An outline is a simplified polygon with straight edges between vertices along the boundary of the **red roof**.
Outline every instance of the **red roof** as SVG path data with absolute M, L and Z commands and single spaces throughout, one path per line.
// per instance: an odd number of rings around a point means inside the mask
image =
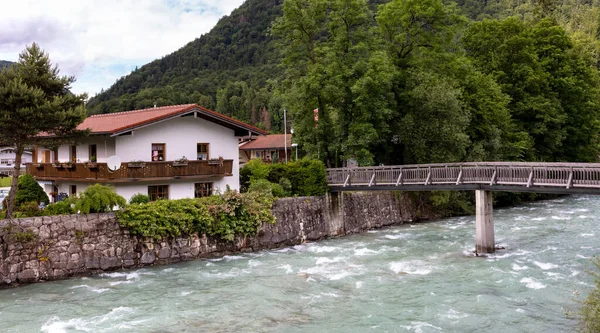
M 213 111 L 194 104 L 186 104 L 182 105 L 176 105 L 113 113 L 89 116 L 77 128 L 83 130 L 87 129 L 91 130 L 91 134 L 116 134 L 129 131 L 139 127 L 151 124 L 158 121 L 191 113 L 196 112 L 197 116 L 226 127 L 234 129 L 239 136 L 246 135 L 250 132 L 263 135 L 267 132 L 253 126 Z
M 256 139 L 245 144 L 240 146 L 240 150 L 252 150 L 275 149 L 280 149 L 282 150 L 286 147 L 291 150 L 291 135 L 287 135 L 287 139 L 284 145 L 284 134 L 275 134 L 271 135 L 261 136 Z

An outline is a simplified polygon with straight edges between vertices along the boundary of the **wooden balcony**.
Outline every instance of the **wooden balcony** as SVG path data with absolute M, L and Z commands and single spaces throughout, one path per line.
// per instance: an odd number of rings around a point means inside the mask
M 114 172 L 109 170 L 106 163 L 30 163 L 26 164 L 27 173 L 32 175 L 36 180 L 52 180 L 86 182 L 112 183 L 123 182 L 167 180 L 178 179 L 197 179 L 232 176 L 233 160 L 211 161 L 200 161 L 192 160 L 185 163 L 180 163 L 173 161 L 151 162 L 123 162 L 120 168 Z

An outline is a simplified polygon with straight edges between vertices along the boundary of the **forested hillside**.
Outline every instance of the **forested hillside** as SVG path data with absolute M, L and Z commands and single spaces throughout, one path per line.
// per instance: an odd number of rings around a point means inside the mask
M 331 166 L 340 166 L 348 159 L 357 159 L 362 165 L 493 160 L 596 161 L 599 153 L 600 116 L 599 46 L 600 0 L 459 0 L 455 2 L 443 0 L 270 0 L 248 0 L 245 4 L 220 21 L 212 31 L 170 55 L 146 65 L 120 80 L 108 90 L 90 100 L 88 108 L 91 113 L 103 113 L 167 104 L 196 103 L 276 132 L 282 129 L 282 109 L 287 108 L 295 130 L 295 139 L 307 155 L 319 158 Z M 317 107 L 319 111 L 317 126 L 313 112 Z
M 13 64 L 13 62 L 2 60 L 0 60 L 0 69 L 3 68 L 7 67 Z
M 266 82 L 280 76 L 279 57 L 271 42 L 272 38 L 268 36 L 270 24 L 277 17 L 281 16 L 280 0 L 251 0 L 246 2 L 229 16 L 223 17 L 210 32 L 189 43 L 176 52 L 148 64 L 120 79 L 107 90 L 90 99 L 87 107 L 90 114 L 105 113 L 148 107 L 184 103 L 197 103 L 211 109 L 217 108 L 217 96 L 221 88 L 222 99 L 227 99 L 227 103 L 222 102 L 219 108 L 221 112 L 247 121 L 260 122 L 259 111 L 266 112 L 265 107 L 270 95 L 270 85 Z

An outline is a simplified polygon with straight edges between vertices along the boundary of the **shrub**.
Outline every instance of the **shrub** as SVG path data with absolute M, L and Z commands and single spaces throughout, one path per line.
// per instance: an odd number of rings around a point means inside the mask
M 118 195 L 113 187 L 97 184 L 87 187 L 85 191 L 81 194 L 80 198 L 75 201 L 75 210 L 83 214 L 106 212 L 111 211 L 116 205 L 121 207 L 126 204 L 126 200 L 122 196 Z
M 285 164 L 266 164 L 258 159 L 254 159 L 241 169 L 240 174 L 241 187 L 245 190 L 249 188 L 252 182 L 261 179 L 266 179 L 272 183 L 279 184 L 283 187 L 285 195 L 302 196 L 324 195 L 327 191 L 326 174 L 325 167 L 323 163 L 317 160 L 304 159 L 296 162 L 292 162 Z
M 48 216 L 68 214 L 72 214 L 75 213 L 73 208 L 72 206 L 76 200 L 76 198 L 70 198 L 65 200 L 50 204 L 44 209 L 44 215 Z
M 49 199 L 47 195 L 43 189 L 31 175 L 26 174 L 19 177 L 17 190 L 15 200 L 15 207 L 19 207 L 23 204 L 29 202 L 36 202 L 38 205 L 41 201 L 48 205 Z
M 274 200 L 271 195 L 253 193 L 241 194 L 235 191 L 226 191 L 222 196 L 217 195 L 196 199 L 162 200 L 134 205 L 130 205 L 117 212 L 118 220 L 120 225 L 130 230 L 131 234 L 147 237 L 174 237 L 187 236 L 194 233 L 205 234 L 227 240 L 233 240 L 236 235 L 255 235 L 262 223 L 274 223 L 274 218 L 271 212 L 271 207 Z
M 279 179 L 279 184 L 282 188 L 284 192 L 284 196 L 290 196 L 292 193 L 292 185 L 289 179 L 283 177 Z
M 247 192 L 256 192 L 273 195 L 275 197 L 285 197 L 286 193 L 281 185 L 273 183 L 265 179 L 260 179 L 251 181 L 250 186 Z
M 150 202 L 150 198 L 148 195 L 140 193 L 136 193 L 138 194 L 133 195 L 130 200 L 129 203 L 132 204 L 144 204 Z
M 30 201 L 32 202 L 27 202 L 23 203 L 18 207 L 17 212 L 19 212 L 19 217 L 28 217 L 41 216 L 43 215 L 43 211 L 39 208 L 39 204 L 34 201 Z

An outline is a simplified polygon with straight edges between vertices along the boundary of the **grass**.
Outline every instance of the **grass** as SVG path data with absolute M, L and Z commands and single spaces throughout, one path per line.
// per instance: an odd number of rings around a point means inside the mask
M 5 178 L 0 178 L 0 187 L 11 187 L 12 177 L 3 177 Z

